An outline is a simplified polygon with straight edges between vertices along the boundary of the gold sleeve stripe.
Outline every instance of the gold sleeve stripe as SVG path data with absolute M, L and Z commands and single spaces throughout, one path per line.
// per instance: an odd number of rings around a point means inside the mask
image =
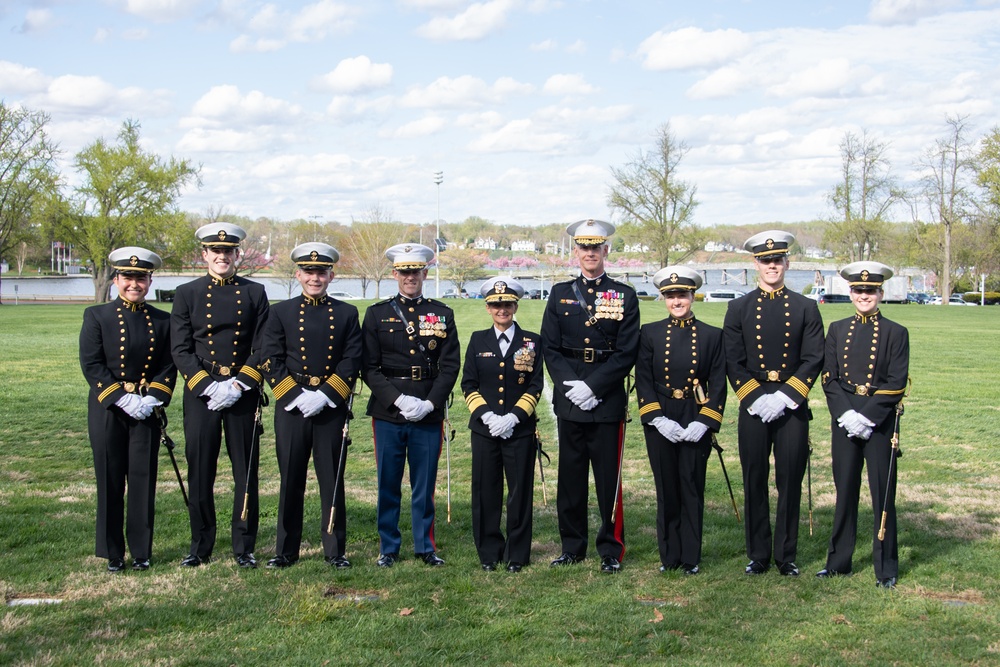
M 329 377 L 326 381 L 343 399 L 346 399 L 349 395 L 351 391 L 347 383 L 341 378 L 335 374 Z
M 534 397 L 529 394 L 525 394 L 519 399 L 515 405 L 515 407 L 519 407 L 526 412 L 530 417 L 534 412 L 536 401 Z
M 641 407 L 639 411 L 640 417 L 654 411 L 660 410 L 661 408 L 659 402 L 651 402 Z
M 209 377 L 208 372 L 204 370 L 200 370 L 188 379 L 187 385 L 190 390 L 194 390 L 198 383 L 204 379 Z
M 99 402 L 101 402 L 111 394 L 115 391 L 121 388 L 120 383 L 114 383 L 107 388 L 100 394 L 98 398 Z
M 164 384 L 158 382 L 154 382 L 149 385 L 150 389 L 156 389 L 162 391 L 168 395 L 168 396 L 172 396 L 172 388 Z
M 257 369 L 253 367 L 248 365 L 243 365 L 240 371 L 241 372 L 246 374 L 259 383 L 262 382 L 263 378 L 261 374 Z
M 751 378 L 746 384 L 736 390 L 737 399 L 741 401 L 749 394 L 760 387 L 759 381 Z
M 287 376 L 279 383 L 272 388 L 272 392 L 275 398 L 276 399 L 280 399 L 293 388 L 297 385 L 292 376 Z
M 810 387 L 796 377 L 792 377 L 788 379 L 787 384 L 797 391 L 804 397 L 808 397 L 810 391 Z
M 879 394 L 886 395 L 900 395 L 905 393 L 905 388 L 897 390 L 878 389 L 873 393 L 877 395 Z
M 472 392 L 465 397 L 466 404 L 471 414 L 473 412 L 478 408 L 487 406 L 487 403 L 479 392 Z
M 704 406 L 699 410 L 699 414 L 703 415 L 720 423 L 722 422 L 722 414 L 710 408 Z

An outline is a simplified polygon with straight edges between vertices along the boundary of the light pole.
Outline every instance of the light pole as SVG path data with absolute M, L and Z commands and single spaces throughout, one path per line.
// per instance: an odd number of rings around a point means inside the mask
M 440 187 L 443 181 L 443 171 L 438 171 L 434 173 L 434 182 L 437 186 L 437 212 L 436 221 L 435 256 L 436 257 L 435 268 L 436 298 L 440 298 L 440 248 L 439 239 L 441 238 L 440 231 Z
M 314 242 L 318 240 L 318 229 L 321 224 L 323 224 L 319 221 L 325 222 L 325 216 L 321 215 L 312 215 L 308 216 L 313 222 L 312 226 L 314 238 Z

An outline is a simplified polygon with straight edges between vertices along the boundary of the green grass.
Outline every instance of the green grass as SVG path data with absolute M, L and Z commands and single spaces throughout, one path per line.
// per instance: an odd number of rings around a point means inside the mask
M 223 453 L 217 490 L 220 513 L 218 561 L 190 572 L 176 567 L 189 542 L 187 516 L 165 452 L 161 453 L 153 566 L 148 573 L 109 575 L 93 553 L 94 480 L 86 426 L 86 387 L 79 369 L 76 344 L 84 306 L 0 306 L 0 586 L 6 598 L 56 597 L 60 605 L 5 608 L 0 614 L 0 664 L 222 665 L 233 664 L 643 664 L 858 664 L 943 665 L 1000 664 L 998 512 L 1000 407 L 1000 308 L 885 307 L 883 312 L 910 328 L 912 388 L 902 426 L 899 492 L 901 578 L 894 593 L 875 589 L 868 541 L 873 519 L 863 497 L 854 577 L 820 582 L 811 575 L 823 566 L 835 499 L 829 463 L 829 415 L 819 388 L 812 393 L 814 532 L 810 537 L 804 498 L 799 547 L 800 578 L 744 577 L 743 527 L 735 520 L 716 457 L 710 462 L 702 575 L 660 575 L 655 542 L 655 494 L 637 419 L 628 428 L 624 481 L 627 556 L 620 576 L 601 576 L 593 556 L 581 565 L 550 570 L 546 562 L 558 554 L 555 425 L 547 404 L 540 405 L 542 433 L 554 464 L 546 469 L 547 507 L 536 478 L 533 564 L 517 575 L 480 572 L 471 534 L 468 416 L 457 390 L 452 416 L 457 436 L 451 448 L 451 523 L 446 522 L 445 461 L 439 467 L 437 539 L 448 566 L 432 570 L 408 556 L 409 512 L 403 511 L 404 561 L 388 572 L 373 566 L 378 550 L 374 505 L 375 481 L 370 421 L 358 413 L 346 473 L 350 570 L 338 573 L 323 563 L 319 541 L 318 492 L 310 479 L 303 561 L 286 571 L 239 571 L 227 554 L 231 476 Z M 269 407 L 262 450 L 260 559 L 273 555 L 278 482 Z M 720 438 L 738 502 L 743 500 L 735 438 L 735 400 L 732 395 Z M 490 324 L 482 301 L 451 300 L 462 336 Z M 528 329 L 538 330 L 544 302 L 522 302 L 518 318 Z M 697 304 L 698 317 L 721 326 L 726 304 Z M 172 434 L 183 451 L 179 400 L 169 410 Z M 822 305 L 825 322 L 850 315 L 850 305 Z M 644 323 L 664 316 L 662 303 L 642 302 Z

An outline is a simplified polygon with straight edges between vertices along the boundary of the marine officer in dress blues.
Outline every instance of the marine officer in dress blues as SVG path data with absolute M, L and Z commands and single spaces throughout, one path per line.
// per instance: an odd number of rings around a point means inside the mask
M 445 561 L 438 556 L 434 533 L 435 508 L 434 495 L 446 407 L 460 370 L 460 347 L 452 310 L 441 302 L 423 297 L 422 290 L 428 264 L 434 257 L 434 251 L 424 245 L 406 243 L 393 246 L 384 253 L 392 264 L 399 292 L 391 298 L 372 305 L 366 311 L 362 327 L 363 339 L 362 377 L 372 392 L 366 412 L 372 417 L 378 481 L 377 521 L 380 544 L 379 567 L 391 567 L 398 561 L 401 542 L 399 527 L 402 476 L 407 462 L 410 470 L 412 531 L 414 554 L 430 566 L 442 566 Z
M 720 430 L 727 396 L 725 359 L 722 330 L 698 320 L 692 311 L 695 291 L 702 285 L 702 277 L 695 271 L 683 266 L 666 266 L 654 275 L 653 282 L 663 296 L 669 315 L 666 319 L 642 325 L 635 373 L 638 404 L 657 495 L 657 536 L 662 572 L 680 569 L 687 575 L 698 574 L 701 557 L 706 469 L 712 446 L 712 434 Z
M 224 430 L 227 450 L 232 466 L 234 489 L 232 512 L 232 551 L 240 568 L 256 568 L 255 548 L 258 525 L 259 406 L 261 399 L 260 345 L 270 306 L 263 285 L 236 275 L 241 242 L 247 234 L 240 226 L 218 221 L 197 229 L 208 274 L 177 287 L 171 318 L 171 339 L 173 358 L 185 382 L 183 405 L 189 488 L 189 509 L 192 537 L 189 555 L 182 560 L 181 566 L 196 567 L 210 560 L 216 541 L 216 514 L 214 492 L 219 453 Z M 242 518 L 245 503 L 248 517 Z
M 812 418 L 806 398 L 822 367 L 824 341 L 822 319 L 815 301 L 789 289 L 783 281 L 789 264 L 788 253 L 795 236 L 787 232 L 772 230 L 753 235 L 743 246 L 752 254 L 758 280 L 757 288 L 730 303 L 723 323 L 728 377 L 739 401 L 738 434 L 745 498 L 745 534 L 747 555 L 750 560 L 744 571 L 749 575 L 761 575 L 769 569 L 772 555 L 781 576 L 799 576 L 796 558 L 802 484 L 809 456 L 809 422 Z M 772 445 L 775 460 L 778 497 L 772 542 L 768 489 Z
M 277 526 L 276 555 L 266 563 L 268 568 L 286 568 L 298 561 L 303 532 L 303 509 L 309 460 L 312 456 L 320 491 L 320 533 L 326 562 L 338 569 L 350 568 L 351 564 L 345 555 L 346 533 L 345 495 L 343 478 L 346 438 L 345 423 L 350 417 L 347 403 L 360 372 L 362 348 L 358 311 L 356 307 L 328 296 L 327 290 L 334 275 L 333 267 L 339 259 L 339 251 L 325 243 L 311 242 L 298 245 L 290 253 L 303 294 L 272 306 L 264 331 L 262 351 L 262 368 L 276 402 L 274 421 L 277 458 L 281 477 Z
M 618 573 L 625 551 L 623 514 L 621 504 L 621 469 L 627 405 L 625 382 L 637 356 L 640 323 L 637 297 L 633 288 L 606 275 L 605 261 L 609 251 L 607 240 L 616 230 L 612 223 L 590 219 L 568 225 L 567 231 L 574 241 L 574 255 L 582 272 L 578 278 L 553 285 L 543 316 L 541 336 L 544 359 L 553 383 L 553 402 L 558 421 L 559 448 L 557 506 L 562 552 L 551 564 L 556 567 L 584 560 L 588 546 L 589 467 L 593 466 L 601 525 L 596 536 L 596 548 L 601 559 L 600 572 Z
M 170 355 L 169 314 L 147 304 L 145 300 L 155 270 L 160 268 L 162 259 L 156 254 L 141 247 L 124 247 L 112 251 L 109 256 L 118 297 L 108 303 L 85 309 L 79 344 L 80 366 L 90 388 L 88 406 L 88 431 L 94 458 L 97 488 L 96 556 L 108 559 L 107 570 L 115 573 L 125 569 L 126 540 L 133 559 L 132 569 L 143 571 L 149 569 L 153 536 L 155 487 L 158 467 L 159 425 L 152 411 L 169 403 L 176 379 L 176 369 Z M 125 498 L 127 489 L 127 523 Z
M 473 537 L 483 570 L 494 571 L 505 562 L 507 571 L 517 573 L 530 562 L 535 452 L 536 408 L 544 382 L 539 335 L 522 329 L 513 319 L 525 289 L 511 276 L 501 276 L 484 282 L 480 289 L 493 324 L 489 329 L 473 332 L 467 347 L 461 385 L 470 414 L 472 461 L 472 515 Z M 506 539 L 501 529 L 501 518 L 504 509 L 503 492 L 505 477 L 508 489 L 506 508 Z
M 834 522 L 825 568 L 816 575 L 821 578 L 850 574 L 857 533 L 858 509 L 862 468 L 866 466 L 874 516 L 872 547 L 876 586 L 894 589 L 898 575 L 897 531 L 895 504 L 896 468 L 890 461 L 897 451 L 892 445 L 896 423 L 896 410 L 904 395 L 908 381 L 909 340 L 906 328 L 884 317 L 878 308 L 883 296 L 883 283 L 894 275 L 889 267 L 878 262 L 862 261 L 846 265 L 839 273 L 849 283 L 851 299 L 856 309 L 854 316 L 832 323 L 827 334 L 822 381 L 832 419 L 832 471 L 837 492 Z M 883 511 L 886 519 L 884 536 L 878 539 Z

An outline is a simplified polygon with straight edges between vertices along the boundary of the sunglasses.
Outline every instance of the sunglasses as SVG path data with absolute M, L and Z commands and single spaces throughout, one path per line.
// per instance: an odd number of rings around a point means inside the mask
M 421 273 L 424 269 L 395 269 L 398 274 L 406 276 L 411 275 L 415 275 Z

